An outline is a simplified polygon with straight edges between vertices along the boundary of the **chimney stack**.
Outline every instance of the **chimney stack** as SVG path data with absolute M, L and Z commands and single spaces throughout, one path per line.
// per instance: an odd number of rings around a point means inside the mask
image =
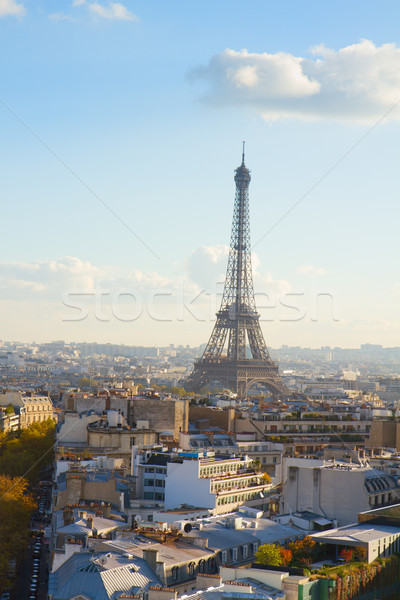
M 74 521 L 73 514 L 73 510 L 70 508 L 66 507 L 63 512 L 63 514 L 64 526 L 72 524 Z

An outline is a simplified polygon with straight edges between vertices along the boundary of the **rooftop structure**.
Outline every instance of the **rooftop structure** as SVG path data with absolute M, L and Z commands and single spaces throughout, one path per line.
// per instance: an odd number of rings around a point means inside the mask
M 334 545 L 338 548 L 353 548 L 359 546 L 365 547 L 367 553 L 366 556 L 369 563 L 380 557 L 386 557 L 391 555 L 400 551 L 400 527 L 385 525 L 378 525 L 358 523 L 335 529 L 311 534 L 312 539 L 319 543 Z

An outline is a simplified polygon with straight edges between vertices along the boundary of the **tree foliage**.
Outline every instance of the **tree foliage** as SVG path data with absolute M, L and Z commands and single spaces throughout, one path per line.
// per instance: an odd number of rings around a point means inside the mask
M 351 549 L 343 548 L 340 553 L 340 558 L 344 559 L 346 562 L 350 562 L 352 560 L 354 551 Z
M 160 391 L 172 394 L 172 395 L 182 397 L 182 398 L 187 396 L 187 394 L 184 388 L 183 387 L 160 385 L 162 386 L 158 386 Z
M 34 423 L 26 429 L 15 432 L 0 435 L 0 579 L 0 589 L 4 589 L 8 583 L 7 579 L 8 563 L 11 558 L 18 559 L 26 546 L 29 533 L 30 516 L 36 505 L 33 498 L 29 491 L 29 484 L 37 483 L 42 468 L 52 463 L 54 459 L 54 423 L 51 419 L 47 421 Z
M 52 463 L 54 459 L 53 444 L 54 446 L 54 430 L 55 426 L 53 421 L 49 419 L 48 421 L 34 423 L 29 427 L 17 433 L 10 433 L 0 440 L 0 473 L 13 477 L 25 477 L 30 483 L 34 483 L 38 480 L 41 469 Z
M 29 530 L 30 516 L 35 507 L 34 499 L 28 491 L 28 484 L 27 480 L 21 477 L 17 477 L 13 478 L 6 475 L 0 475 L 0 538 L 1 542 L 0 565 L 0 588 L 3 589 L 8 582 L 7 579 L 8 563 L 11 558 L 18 558 L 25 548 L 28 540 Z
M 283 560 L 280 547 L 274 544 L 264 544 L 259 547 L 255 555 L 256 561 L 263 564 L 274 566 L 279 566 L 283 565 Z
M 307 536 L 301 540 L 297 540 L 289 543 L 289 548 L 292 552 L 293 558 L 292 560 L 293 564 L 302 566 L 309 565 L 312 561 L 315 554 L 316 547 L 316 543 L 311 537 Z
M 281 558 L 282 556 L 282 562 L 283 566 L 287 566 L 291 564 L 293 557 L 291 550 L 283 548 L 280 548 Z
M 355 546 L 353 550 L 353 560 L 357 561 L 362 562 L 366 561 L 367 557 L 367 550 L 365 547 L 361 546 Z

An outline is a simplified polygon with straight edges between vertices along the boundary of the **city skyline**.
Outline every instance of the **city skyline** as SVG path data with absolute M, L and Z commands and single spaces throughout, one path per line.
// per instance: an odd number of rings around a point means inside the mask
M 250 216 L 256 301 L 267 346 L 356 347 L 366 342 L 398 347 L 400 277 L 393 267 L 400 248 L 396 228 L 400 210 L 397 199 L 397 136 L 400 114 L 400 38 L 396 29 L 400 8 L 390 1 L 380 13 L 373 2 L 335 3 L 335 7 L 254 2 L 250 12 L 236 1 L 190 7 L 180 3 L 61 1 L 57 5 L 8 0 L 0 3 L 0 21 L 3 85 L 0 94 L 0 122 L 2 129 L 3 198 L 0 273 L 1 339 L 26 341 L 58 339 L 161 346 L 171 343 L 195 346 L 206 342 L 220 302 L 226 267 L 234 193 L 233 173 L 240 161 L 242 139 L 247 140 L 246 161 L 251 171 Z

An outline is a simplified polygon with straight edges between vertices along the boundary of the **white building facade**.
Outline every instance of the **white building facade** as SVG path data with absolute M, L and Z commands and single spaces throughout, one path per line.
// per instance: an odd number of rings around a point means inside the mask
M 212 452 L 194 454 L 182 453 L 167 464 L 167 475 L 165 479 L 165 509 L 177 508 L 183 504 L 210 509 L 214 515 L 232 511 L 242 504 L 266 496 L 271 487 L 270 483 L 266 481 L 262 474 L 257 474 L 251 467 L 251 458 L 243 457 L 215 458 Z

